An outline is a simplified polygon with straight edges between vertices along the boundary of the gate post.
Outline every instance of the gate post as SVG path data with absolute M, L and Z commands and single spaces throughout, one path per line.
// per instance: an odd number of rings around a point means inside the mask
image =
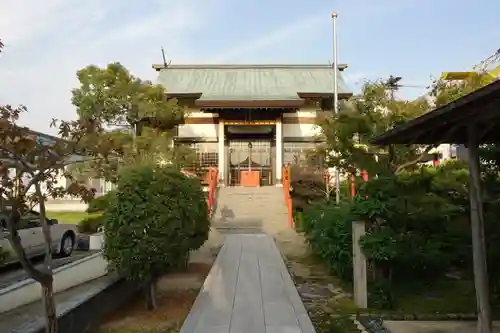
M 359 308 L 366 309 L 368 306 L 367 281 L 367 267 L 366 258 L 360 247 L 359 242 L 360 238 L 366 234 L 365 221 L 354 221 L 352 224 L 352 235 L 353 257 L 353 272 L 354 294 L 354 299 L 355 303 Z

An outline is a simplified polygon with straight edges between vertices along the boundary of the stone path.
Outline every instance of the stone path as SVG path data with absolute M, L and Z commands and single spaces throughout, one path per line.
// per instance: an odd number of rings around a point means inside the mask
M 315 332 L 309 317 L 272 237 L 264 234 L 232 234 L 227 236 L 224 244 L 192 308 L 179 333 L 311 333 Z

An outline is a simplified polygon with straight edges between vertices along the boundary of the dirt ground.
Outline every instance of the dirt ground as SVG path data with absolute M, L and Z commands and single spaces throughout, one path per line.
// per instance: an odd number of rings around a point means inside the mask
M 191 255 L 190 263 L 186 272 L 166 275 L 159 279 L 157 285 L 157 309 L 153 311 L 146 310 L 144 299 L 140 297 L 131 303 L 126 305 L 120 310 L 108 318 L 101 326 L 97 333 L 175 333 L 179 331 L 185 318 L 189 312 L 204 281 L 209 272 L 224 238 L 214 230 L 204 246 Z

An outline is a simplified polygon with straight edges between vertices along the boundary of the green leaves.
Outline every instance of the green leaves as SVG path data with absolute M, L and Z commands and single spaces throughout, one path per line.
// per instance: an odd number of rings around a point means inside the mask
M 466 213 L 468 192 L 465 185 L 468 175 L 461 162 L 444 163 L 438 168 L 425 168 L 410 172 L 406 171 L 396 176 L 372 178 L 360 186 L 357 196 L 350 202 L 344 202 L 339 206 L 332 203 L 319 203 L 311 205 L 304 211 L 301 227 L 314 253 L 318 255 L 328 267 L 344 278 L 350 278 L 352 267 L 352 221 L 365 221 L 367 226 L 367 234 L 361 238 L 360 245 L 367 257 L 374 266 L 376 279 L 397 277 L 403 279 L 413 278 L 424 274 L 428 277 L 444 272 L 453 264 L 466 262 L 465 257 L 471 254 L 463 250 L 470 242 L 470 232 L 468 226 L 461 221 Z
M 104 214 L 104 226 L 106 238 L 104 253 L 113 266 L 130 278 L 138 280 L 145 280 L 183 263 L 191 251 L 200 247 L 208 237 L 210 225 L 205 198 L 198 180 L 188 178 L 178 171 L 169 167 L 160 167 L 153 164 L 144 164 L 123 168 L 120 172 L 118 179 L 116 192 Z
M 326 265 L 331 270 L 341 277 L 348 279 L 352 278 L 352 224 L 353 218 L 351 214 L 349 205 L 343 205 L 339 206 L 330 201 L 325 203 L 317 203 L 310 206 L 304 211 L 303 220 L 300 231 L 304 233 L 307 240 L 314 254 L 318 256 Z
M 328 166 L 339 167 L 350 174 L 363 169 L 367 170 L 369 174 L 391 174 L 399 166 L 415 159 L 420 155 L 419 146 L 402 146 L 392 147 L 392 152 L 370 144 L 369 140 L 401 123 L 417 117 L 428 111 L 430 107 L 426 99 L 418 99 L 414 101 L 405 101 L 393 99 L 385 81 L 367 82 L 362 89 L 361 94 L 342 104 L 339 114 L 324 119 L 320 125 L 326 138 L 326 150 L 336 154 L 330 154 L 328 161 Z
M 144 81 L 134 76 L 120 63 L 111 63 L 105 69 L 92 65 L 78 71 L 77 75 L 80 83 L 80 87 L 72 91 L 72 102 L 77 108 L 78 115 L 82 118 L 98 120 L 99 124 L 108 126 L 125 125 L 131 127 L 143 122 L 155 128 L 170 129 L 183 120 L 183 108 L 179 106 L 175 100 L 167 100 L 165 89 L 161 86 L 152 84 L 148 81 Z

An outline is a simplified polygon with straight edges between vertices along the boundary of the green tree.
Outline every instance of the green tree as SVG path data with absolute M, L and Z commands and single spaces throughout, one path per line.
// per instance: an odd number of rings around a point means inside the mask
M 339 114 L 324 118 L 321 124 L 322 132 L 326 138 L 326 143 L 322 148 L 322 152 L 329 167 L 338 167 L 342 172 L 355 173 L 363 168 L 370 174 L 391 174 L 412 166 L 424 158 L 433 147 L 423 147 L 419 145 L 379 147 L 370 144 L 369 140 L 397 125 L 421 115 L 429 110 L 429 103 L 424 97 L 411 101 L 397 100 L 393 98 L 393 92 L 385 81 L 368 82 L 364 85 L 360 94 L 355 96 L 341 105 Z
M 81 197 L 84 201 L 89 201 L 94 193 L 72 177 L 70 173 L 66 173 L 66 167 L 75 155 L 84 153 L 98 162 L 112 152 L 106 149 L 110 146 L 99 137 L 94 135 L 95 131 L 94 123 L 83 120 L 68 122 L 62 122 L 52 121 L 52 125 L 59 130 L 60 139 L 52 140 L 40 140 L 37 134 L 22 126 L 17 123 L 21 114 L 28 110 L 23 106 L 0 105 L 0 181 L 2 185 L 0 189 L 0 210 L 9 212 L 5 226 L 7 230 L 9 242 L 20 263 L 29 276 L 41 285 L 46 327 L 46 333 L 54 333 L 58 332 L 53 287 L 52 258 L 52 238 L 46 216 L 45 203 L 48 197 L 56 198 L 68 194 Z M 19 223 L 26 209 L 27 204 L 39 204 L 41 227 L 45 243 L 45 257 L 43 266 L 39 269 L 29 260 L 22 245 L 18 230 Z M 73 182 L 67 187 L 57 185 L 58 176 L 64 176 Z M 0 38 L 0 53 L 4 46 Z M 45 190 L 40 189 L 43 183 Z
M 49 197 L 54 198 L 61 197 L 67 194 L 79 197 L 88 202 L 93 196 L 93 192 L 75 179 L 66 170 L 67 165 L 73 160 L 74 156 L 83 152 L 95 159 L 96 163 L 110 152 L 105 150 L 107 146 L 105 142 L 101 142 L 99 137 L 93 136 L 94 129 L 91 123 L 83 121 L 61 122 L 53 123 L 58 127 L 60 138 L 52 140 L 41 140 L 37 134 L 17 124 L 20 114 L 26 111 L 25 107 L 13 107 L 6 105 L 0 107 L 0 179 L 2 186 L 0 190 L 0 210 L 8 214 L 6 225 L 10 245 L 22 266 L 31 278 L 41 284 L 45 310 L 46 332 L 53 333 L 57 332 L 57 321 L 53 291 L 52 254 L 52 238 L 49 224 L 46 217 L 45 202 Z M 36 267 L 27 257 L 18 232 L 19 224 L 28 207 L 35 204 L 39 205 L 41 227 L 44 240 L 45 254 L 44 265 L 40 268 Z M 69 186 L 65 187 L 58 185 L 58 179 L 61 175 L 72 182 Z
M 204 193 L 198 181 L 187 177 L 174 168 L 155 164 L 140 164 L 122 168 L 119 174 L 116 191 L 113 195 L 104 215 L 105 244 L 104 253 L 110 264 L 130 279 L 147 283 L 147 307 L 151 309 L 155 308 L 155 280 L 165 271 L 187 264 L 190 251 L 199 248 L 208 237 L 210 225 Z
M 122 127 L 137 128 L 144 124 L 149 124 L 155 127 L 169 130 L 183 118 L 183 108 L 178 105 L 176 99 L 167 99 L 164 86 L 152 84 L 134 76 L 120 63 L 111 63 L 105 69 L 92 65 L 78 71 L 77 75 L 80 83 L 80 87 L 72 91 L 72 102 L 77 108 L 78 115 L 83 118 L 95 120 L 104 126 L 112 127 L 117 126 Z
M 95 176 L 101 176 L 114 182 L 119 167 L 140 159 L 166 161 L 176 164 L 173 160 L 177 155 L 172 140 L 172 129 L 184 120 L 184 108 L 179 105 L 175 99 L 168 99 L 164 87 L 133 76 L 121 63 L 111 63 L 105 69 L 92 65 L 86 67 L 76 72 L 81 86 L 72 91 L 72 103 L 76 106 L 78 115 L 82 119 L 92 120 L 99 128 L 100 135 L 107 137 L 115 144 L 118 154 L 100 169 L 89 163 L 81 167 Z
M 470 75 L 467 79 L 459 81 L 453 81 L 437 80 L 432 84 L 431 94 L 435 99 L 436 108 L 437 107 L 447 104 L 461 97 L 477 90 L 492 82 L 490 76 L 483 73 L 479 73 L 476 75 Z M 479 150 L 483 170 L 491 173 L 498 174 L 500 171 L 500 147 L 496 144 L 490 143 L 481 146 Z

